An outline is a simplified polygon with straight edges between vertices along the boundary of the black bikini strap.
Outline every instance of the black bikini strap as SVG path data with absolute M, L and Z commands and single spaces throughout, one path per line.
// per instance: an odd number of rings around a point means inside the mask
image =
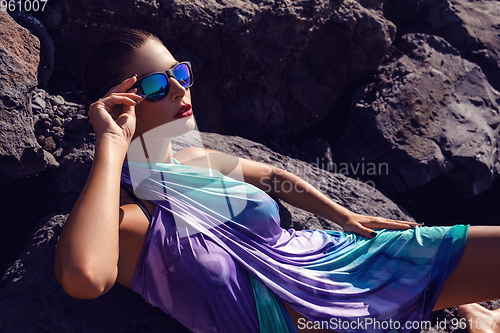
M 124 184 L 122 180 L 121 185 L 134 200 L 137 204 L 142 210 L 150 222 L 152 221 L 152 217 L 149 211 L 148 210 L 139 198 L 136 197 L 135 194 L 128 189 L 125 183 Z

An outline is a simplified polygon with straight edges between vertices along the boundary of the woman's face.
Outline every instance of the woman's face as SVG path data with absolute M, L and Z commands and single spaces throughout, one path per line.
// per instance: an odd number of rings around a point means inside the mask
M 135 107 L 136 119 L 136 128 L 133 140 L 137 137 L 159 126 L 164 125 L 160 130 L 167 137 L 175 137 L 186 133 L 196 127 L 193 115 L 179 118 L 179 112 L 191 106 L 191 99 L 190 90 L 181 86 L 175 78 L 170 78 L 169 81 L 170 88 L 167 96 L 160 100 L 155 102 L 151 102 L 144 99 L 140 104 Z M 163 44 L 155 40 L 149 40 L 138 49 L 125 73 L 129 77 L 136 73 L 139 78 L 145 75 L 153 72 L 169 70 L 177 64 L 177 61 Z

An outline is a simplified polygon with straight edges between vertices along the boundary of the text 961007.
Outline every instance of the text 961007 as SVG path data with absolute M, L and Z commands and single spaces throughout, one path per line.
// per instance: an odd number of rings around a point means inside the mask
M 11 12 L 18 11 L 44 11 L 46 5 L 49 0 L 22 0 L 24 1 L 18 0 L 0 0 L 0 11 L 7 11 Z
M 489 329 L 493 330 L 497 327 L 498 318 L 490 318 L 486 317 L 484 318 L 476 318 L 472 319 L 472 318 L 467 319 L 463 318 L 453 318 L 451 321 L 452 330 L 463 329 L 479 330 L 483 329 L 487 330 Z

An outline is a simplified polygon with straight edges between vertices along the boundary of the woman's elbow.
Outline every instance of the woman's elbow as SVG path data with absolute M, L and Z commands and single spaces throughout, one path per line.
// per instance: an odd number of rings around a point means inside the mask
M 56 278 L 61 285 L 66 294 L 76 298 L 88 300 L 97 298 L 109 291 L 116 281 L 116 274 L 111 274 L 107 277 L 98 277 L 89 269 L 76 269 L 66 270 L 58 269 L 57 264 L 54 268 Z

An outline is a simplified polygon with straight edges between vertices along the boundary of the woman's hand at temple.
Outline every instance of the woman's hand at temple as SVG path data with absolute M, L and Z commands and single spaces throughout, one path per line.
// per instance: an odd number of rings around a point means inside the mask
M 90 121 L 94 128 L 96 135 L 96 141 L 105 136 L 118 141 L 127 145 L 131 142 L 135 129 L 136 123 L 135 110 L 135 106 L 141 102 L 145 98 L 141 95 L 136 94 L 137 89 L 130 89 L 135 83 L 137 79 L 135 75 L 123 81 L 121 84 L 110 89 L 106 95 L 89 106 L 89 115 Z
M 347 216 L 346 220 L 342 227 L 347 232 L 351 232 L 365 237 L 370 238 L 376 237 L 376 231 L 372 229 L 375 229 L 407 230 L 422 225 L 414 222 L 410 222 L 388 219 L 380 217 L 370 216 L 366 216 L 351 212 Z

